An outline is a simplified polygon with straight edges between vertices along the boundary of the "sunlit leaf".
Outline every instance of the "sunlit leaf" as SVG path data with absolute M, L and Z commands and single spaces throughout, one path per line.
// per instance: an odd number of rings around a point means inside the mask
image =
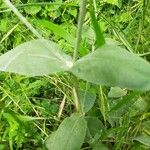
M 111 88 L 108 94 L 108 97 L 112 98 L 116 98 L 124 96 L 127 94 L 127 90 L 123 89 L 122 89 L 119 87 L 111 87 Z
M 72 65 L 72 61 L 70 57 L 62 52 L 61 51 L 59 47 L 53 42 L 46 40 L 43 39 L 39 40 L 33 40 L 29 42 L 27 42 L 18 46 L 17 47 L 1 56 L 0 57 L 0 71 L 3 71 L 16 73 L 24 75 L 33 76 L 47 75 L 50 74 L 68 70 Z
M 29 6 L 25 8 L 25 12 L 28 14 L 35 15 L 41 10 L 41 6 Z
M 134 89 L 141 90 L 149 90 L 150 88 L 150 65 L 148 62 L 134 54 L 129 52 L 122 48 L 116 45 L 117 44 L 106 44 L 92 53 L 85 56 L 78 60 L 75 64 L 71 70 L 73 74 L 84 80 L 97 84 L 105 85 L 113 87 L 114 86 L 118 86 L 124 88 Z

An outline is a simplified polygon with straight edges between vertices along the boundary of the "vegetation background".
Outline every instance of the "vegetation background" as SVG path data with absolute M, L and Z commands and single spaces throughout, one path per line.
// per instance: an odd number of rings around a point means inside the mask
M 25 76 L 0 72 L 0 150 L 45 150 L 44 142 L 48 135 L 57 129 L 62 120 L 73 113 L 75 109 L 72 94 L 72 81 L 68 73 L 49 76 L 29 78 Z M 150 149 L 150 92 L 138 93 L 117 87 L 109 87 L 93 85 L 88 85 L 82 80 L 79 85 L 82 90 L 87 89 L 95 94 L 88 96 L 89 101 L 94 98 L 94 106 L 88 113 L 87 117 L 90 135 L 86 137 L 85 141 L 81 149 L 91 150 L 92 149 L 97 150 L 101 147 L 101 149 L 124 150 L 130 149 L 133 150 L 141 150 Z M 94 0 L 95 4 L 95 9 L 97 18 L 105 37 L 114 39 L 118 41 L 122 47 L 125 47 L 128 51 L 133 52 L 149 61 L 150 47 L 150 4 L 149 0 Z M 27 19 L 45 38 L 57 42 L 68 54 L 73 55 L 73 50 L 71 44 L 73 43 L 76 35 L 76 29 L 79 10 L 79 0 L 54 0 L 50 2 L 47 0 L 23 0 L 12 0 L 13 4 Z M 22 23 L 8 7 L 0 0 L 0 52 L 2 54 L 22 43 L 36 38 Z M 94 32 L 91 25 L 88 12 L 85 19 L 83 34 L 82 47 L 79 55 L 84 56 L 90 52 L 94 43 Z M 62 108 L 62 103 L 66 104 Z M 97 140 L 101 142 L 95 144 Z

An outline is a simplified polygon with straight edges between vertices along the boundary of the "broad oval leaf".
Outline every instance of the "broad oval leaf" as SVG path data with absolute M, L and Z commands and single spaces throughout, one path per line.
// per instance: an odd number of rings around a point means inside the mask
M 124 88 L 134 89 L 141 90 L 149 90 L 150 88 L 150 64 L 146 61 L 135 54 L 129 52 L 113 43 L 109 44 L 106 44 L 95 51 L 94 52 L 83 57 L 76 62 L 71 70 L 72 73 L 77 76 L 84 80 L 97 84 L 99 84 L 111 86 L 118 86 Z
M 49 150 L 79 150 L 81 146 L 84 141 L 84 140 L 86 133 L 87 124 L 85 119 L 84 118 L 84 117 L 79 114 L 73 114 L 72 116 L 67 118 L 62 122 L 57 131 L 51 134 L 46 141 L 46 146 L 48 149 Z
M 24 75 L 33 76 L 47 75 L 50 74 L 68 70 L 72 65 L 72 62 L 71 57 L 63 53 L 57 45 L 53 42 L 44 39 L 41 39 L 37 40 L 33 40 L 22 44 L 13 49 L 14 50 L 9 51 L 0 57 L 0 71 L 3 71 L 16 73 Z

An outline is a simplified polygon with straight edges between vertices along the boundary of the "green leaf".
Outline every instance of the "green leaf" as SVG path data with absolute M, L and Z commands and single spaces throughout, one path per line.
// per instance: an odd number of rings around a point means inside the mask
M 48 149 L 49 150 L 79 150 L 81 146 L 84 141 L 84 137 L 85 139 L 87 125 L 85 120 L 84 117 L 79 114 L 73 114 L 72 116 L 67 118 L 62 122 L 57 131 L 51 134 L 46 141 L 46 146 Z
M 146 100 L 144 98 L 140 97 L 139 97 L 132 106 L 131 108 L 130 106 L 130 108 L 128 112 L 129 112 L 128 116 L 132 117 L 138 115 L 143 114 L 144 111 L 145 113 L 148 108 L 148 104 Z
M 120 111 L 125 113 L 126 112 L 130 110 L 128 109 L 132 106 L 130 105 L 134 105 L 133 104 L 136 100 L 140 93 L 141 92 L 134 92 L 130 93 L 131 94 L 124 96 L 126 97 L 122 97 L 124 98 L 119 100 L 121 101 L 116 102 L 118 103 L 110 109 L 109 113 Z M 118 114 L 121 115 L 121 113 Z
M 94 138 L 96 135 L 100 136 L 103 129 L 104 131 L 105 128 L 103 124 L 98 118 L 98 117 L 87 116 L 86 118 L 88 130 L 89 130 L 89 134 Z
M 111 42 L 111 44 L 106 44 L 95 51 L 94 52 L 83 57 L 76 62 L 71 70 L 72 73 L 78 77 L 82 79 L 92 83 L 105 85 L 113 87 L 114 86 L 118 86 L 124 88 L 142 90 L 149 90 L 150 88 L 150 65 L 148 62 L 134 54 L 129 52 L 122 48 Z
M 75 38 L 70 34 L 63 28 L 59 25 L 53 23 L 47 20 L 41 19 L 35 19 L 33 23 L 34 23 L 39 26 L 42 27 L 47 28 L 47 29 L 52 31 L 54 34 L 59 36 L 65 39 L 69 44 L 74 45 L 75 45 Z
M 139 136 L 134 138 L 133 140 L 139 141 L 141 143 L 145 145 L 150 147 L 150 136 L 146 135 L 141 135 Z
M 138 142 L 134 143 L 133 146 L 129 149 L 134 150 L 145 150 L 144 146 L 143 148 L 142 148 L 140 143 L 136 143 Z
M 150 136 L 150 120 L 148 120 L 142 123 L 142 128 L 145 132 L 146 130 L 146 134 L 147 132 Z
M 105 44 L 105 40 L 102 33 L 101 29 L 96 18 L 93 5 L 93 0 L 89 0 L 89 5 L 90 3 L 89 7 L 90 5 L 89 13 L 90 11 L 91 21 L 92 23 L 94 28 L 96 39 L 96 43 L 98 47 L 103 46 L 101 45 Z
M 90 91 L 79 90 L 78 92 L 78 96 L 79 98 L 82 111 L 86 113 L 87 112 L 92 108 L 95 102 L 96 98 L 96 94 L 94 93 L 88 92 Z
M 111 88 L 108 94 L 108 97 L 113 98 L 118 98 L 126 95 L 127 94 L 127 90 L 123 89 L 122 89 L 119 87 L 111 87 Z
M 59 7 L 60 8 L 62 4 L 62 0 L 52 0 L 54 1 L 50 4 L 52 5 L 46 5 L 46 8 L 45 9 L 49 12 L 55 11 L 55 13 L 58 9 L 59 11 Z
M 1 19 L 0 27 L 0 31 L 2 32 L 6 32 L 5 33 L 9 30 L 9 21 L 5 18 L 6 19 Z
M 33 40 L 29 42 L 24 43 L 18 46 L 17 47 L 1 56 L 0 57 L 0 71 L 3 71 L 16 73 L 24 75 L 33 76 L 37 76 L 46 75 L 59 72 L 68 70 L 72 65 L 72 62 L 71 57 L 70 57 L 62 52 L 61 51 L 59 47 L 53 42 L 46 40 L 43 39 L 39 40 Z
M 112 126 L 116 126 L 116 124 L 118 124 L 121 117 L 123 117 L 125 115 L 129 116 L 130 114 L 130 110 L 132 110 L 134 104 L 137 100 L 139 98 L 140 92 L 139 92 L 136 91 L 132 92 L 125 96 L 119 99 L 114 100 L 114 99 L 110 101 L 109 102 L 110 111 L 109 111 L 107 115 L 109 116 L 109 122 Z
M 41 6 L 29 6 L 25 8 L 25 12 L 28 14 L 35 15 L 41 10 Z
M 87 25 L 84 25 L 82 31 L 83 29 L 82 34 L 82 39 L 86 41 L 87 39 L 87 43 L 91 44 L 91 45 L 95 43 L 95 34 L 93 28 Z M 86 47 L 86 51 L 90 51 L 87 49 Z M 81 48 L 81 50 L 82 50 L 82 49 Z

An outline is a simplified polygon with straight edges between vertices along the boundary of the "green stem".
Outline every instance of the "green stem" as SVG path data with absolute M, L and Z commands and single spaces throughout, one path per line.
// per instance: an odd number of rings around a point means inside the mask
M 82 37 L 82 29 L 83 25 L 86 12 L 86 6 L 87 0 L 81 0 L 79 14 L 78 22 L 77 33 L 76 45 L 75 46 L 73 58 L 73 62 L 75 62 L 77 60 L 78 56 L 78 52 L 79 50 Z M 78 86 L 78 78 L 74 76 L 73 77 L 73 84 L 74 82 L 73 90 L 74 102 L 76 109 L 76 111 L 82 114 L 82 112 L 79 99 L 78 98 L 77 92 Z
M 82 37 L 82 29 L 83 25 L 86 12 L 86 6 L 87 0 L 81 0 L 80 7 L 79 16 L 78 21 L 77 34 L 77 38 L 75 47 L 74 52 L 73 59 L 74 63 L 77 59 L 78 57 L 78 52 L 79 50 Z
M 10 1 L 11 0 L 3 0 L 3 1 L 10 9 L 11 10 L 13 11 L 15 15 L 19 18 L 21 22 L 27 26 L 27 27 L 36 37 L 41 39 L 42 38 L 43 38 L 41 34 L 38 33 L 38 32 L 27 20 L 18 10 Z

